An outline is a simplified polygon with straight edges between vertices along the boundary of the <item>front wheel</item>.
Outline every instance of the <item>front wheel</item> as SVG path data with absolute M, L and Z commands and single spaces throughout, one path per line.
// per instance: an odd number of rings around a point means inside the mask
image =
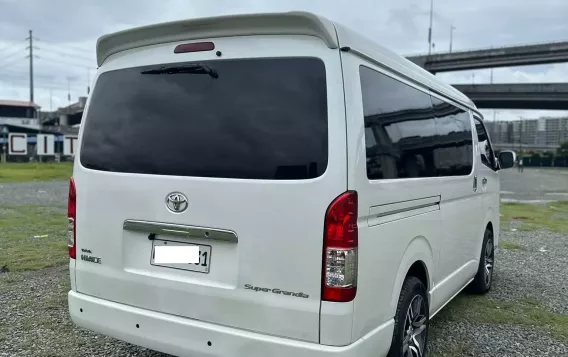
M 426 288 L 418 278 L 410 276 L 405 279 L 398 302 L 392 343 L 389 352 L 388 357 L 425 357 L 428 337 L 429 317 L 429 305 Z
M 485 229 L 484 236 L 478 269 L 478 271 L 470 286 L 470 289 L 473 293 L 482 294 L 488 293 L 491 288 L 493 279 L 494 263 L 494 244 L 493 233 L 489 229 Z

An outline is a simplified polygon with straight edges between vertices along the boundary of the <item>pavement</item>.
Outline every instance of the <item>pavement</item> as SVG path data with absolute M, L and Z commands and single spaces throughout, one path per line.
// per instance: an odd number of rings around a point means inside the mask
M 500 171 L 501 187 L 501 202 L 540 203 L 544 203 L 554 201 L 568 201 L 568 169 L 534 168 L 525 168 L 523 172 L 518 172 L 517 168 Z

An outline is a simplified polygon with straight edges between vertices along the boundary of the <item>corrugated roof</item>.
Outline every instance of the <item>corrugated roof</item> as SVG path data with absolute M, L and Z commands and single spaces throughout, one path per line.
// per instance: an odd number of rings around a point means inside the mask
M 40 106 L 34 103 L 29 101 L 11 100 L 1 100 L 0 98 L 0 105 L 9 106 L 28 107 L 40 108 Z

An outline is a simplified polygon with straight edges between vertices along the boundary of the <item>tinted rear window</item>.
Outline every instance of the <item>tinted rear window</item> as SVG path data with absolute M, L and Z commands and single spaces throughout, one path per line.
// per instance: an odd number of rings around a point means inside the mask
M 190 66 L 195 63 L 181 63 L 130 68 L 103 73 L 99 78 L 94 89 L 85 122 L 80 159 L 83 166 L 91 169 L 115 172 L 168 175 L 248 179 L 294 180 L 319 177 L 326 170 L 328 157 L 327 93 L 324 62 L 315 58 L 219 60 L 201 63 L 218 72 L 218 79 L 205 73 L 145 74 L 140 72 L 164 67 Z

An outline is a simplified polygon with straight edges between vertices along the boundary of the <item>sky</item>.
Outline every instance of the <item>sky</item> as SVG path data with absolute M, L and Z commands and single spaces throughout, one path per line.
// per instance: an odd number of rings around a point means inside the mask
M 34 100 L 45 110 L 54 110 L 69 103 L 68 94 L 70 89 L 70 103 L 76 102 L 79 96 L 87 96 L 87 87 L 96 73 L 95 46 L 97 38 L 104 34 L 132 27 L 160 22 L 199 17 L 251 12 L 310 11 L 343 24 L 402 55 L 422 54 L 428 51 L 427 36 L 429 23 L 430 1 L 424 0 L 142 0 L 0 0 L 0 99 L 29 100 L 29 47 L 28 31 L 33 30 L 34 79 L 35 83 Z M 450 28 L 454 26 L 452 46 L 454 51 L 568 40 L 568 0 L 434 0 L 433 32 L 434 52 L 448 52 L 450 43 Z M 493 69 L 493 83 L 568 82 L 568 63 Z M 436 74 L 449 84 L 490 83 L 490 69 Z M 568 115 L 566 111 L 525 111 L 497 110 L 494 117 L 498 120 L 514 120 L 520 118 Z M 487 119 L 493 119 L 493 111 L 482 111 Z

